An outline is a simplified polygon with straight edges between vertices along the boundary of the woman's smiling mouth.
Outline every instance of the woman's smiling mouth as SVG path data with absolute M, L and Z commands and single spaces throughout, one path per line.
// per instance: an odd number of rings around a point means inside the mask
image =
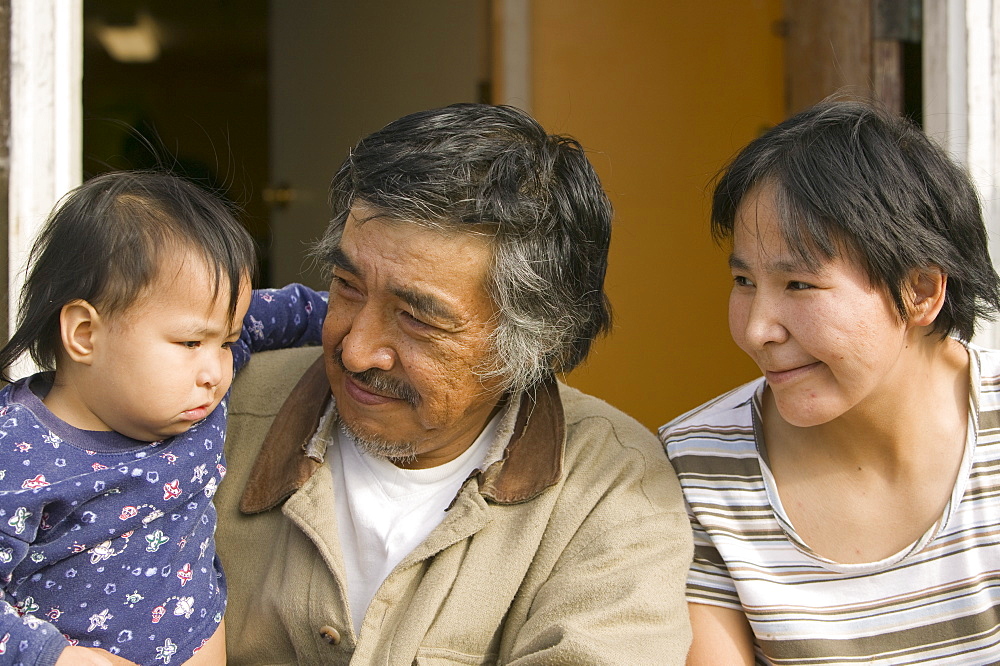
M 793 381 L 822 365 L 818 360 L 810 363 L 794 367 L 784 370 L 765 370 L 764 373 L 768 383 L 772 385 Z

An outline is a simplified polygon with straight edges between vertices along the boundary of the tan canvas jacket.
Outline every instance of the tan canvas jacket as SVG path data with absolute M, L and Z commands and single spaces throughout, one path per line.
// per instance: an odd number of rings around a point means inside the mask
M 515 431 L 503 459 L 466 481 L 441 525 L 389 575 L 372 601 L 359 632 L 352 629 L 335 517 L 332 479 L 328 466 L 306 456 L 303 447 L 315 430 L 330 391 L 316 348 L 257 354 L 234 383 L 226 448 L 228 473 L 217 494 L 218 548 L 228 579 L 229 603 L 226 615 L 230 664 L 640 664 L 682 664 L 691 638 L 683 590 L 692 553 L 690 530 L 676 479 L 657 439 L 637 422 L 599 400 L 555 382 L 542 388 L 534 400 L 523 398 Z

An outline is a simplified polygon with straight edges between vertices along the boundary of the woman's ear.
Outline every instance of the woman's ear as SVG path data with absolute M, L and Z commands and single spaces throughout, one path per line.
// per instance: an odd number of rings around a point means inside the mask
M 60 334 L 63 347 L 66 354 L 72 361 L 86 365 L 90 365 L 92 361 L 94 352 L 94 336 L 95 330 L 100 324 L 100 315 L 92 305 L 85 300 L 78 299 L 65 304 L 62 308 L 60 314 Z
M 946 296 L 947 275 L 937 265 L 911 270 L 908 283 L 910 290 L 910 323 L 916 326 L 928 326 L 933 324 L 944 305 Z

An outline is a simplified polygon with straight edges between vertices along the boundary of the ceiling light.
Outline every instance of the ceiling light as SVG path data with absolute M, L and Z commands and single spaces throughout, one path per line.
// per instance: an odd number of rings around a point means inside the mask
M 134 25 L 107 25 L 102 23 L 96 27 L 96 36 L 111 58 L 121 63 L 146 63 L 154 61 L 159 57 L 160 49 L 157 26 L 154 20 L 147 13 L 143 12 L 137 15 Z

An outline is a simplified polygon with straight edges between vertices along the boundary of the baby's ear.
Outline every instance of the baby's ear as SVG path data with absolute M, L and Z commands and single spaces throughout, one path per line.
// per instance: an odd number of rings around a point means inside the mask
M 60 332 L 62 344 L 66 355 L 73 361 L 90 366 L 93 358 L 95 329 L 100 326 L 101 320 L 99 313 L 88 301 L 78 299 L 65 304 L 62 308 L 60 314 Z
M 917 326 L 931 326 L 944 305 L 946 296 L 947 275 L 938 266 L 929 266 L 918 269 L 913 269 L 910 273 L 908 284 L 910 292 L 910 323 Z

